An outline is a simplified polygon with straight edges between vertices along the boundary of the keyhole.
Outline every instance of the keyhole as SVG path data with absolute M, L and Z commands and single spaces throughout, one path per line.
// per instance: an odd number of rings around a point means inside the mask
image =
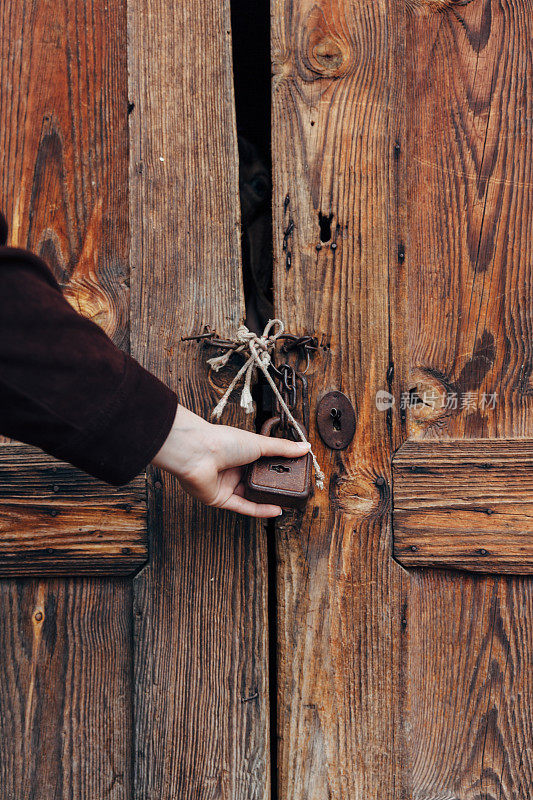
M 337 431 L 341 430 L 341 417 L 342 413 L 340 409 L 332 408 L 330 412 L 333 428 L 336 432 Z
M 279 473 L 287 472 L 291 471 L 290 467 L 280 464 L 274 464 L 270 466 L 270 469 L 275 471 Z
M 326 243 L 331 240 L 331 225 L 333 217 L 333 213 L 326 216 L 320 212 L 319 216 L 320 238 L 321 242 Z

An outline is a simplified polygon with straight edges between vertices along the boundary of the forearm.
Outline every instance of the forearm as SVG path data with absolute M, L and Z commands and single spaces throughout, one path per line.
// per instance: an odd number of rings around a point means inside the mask
M 0 433 L 37 446 L 110 483 L 125 483 L 146 466 L 162 446 L 172 426 L 177 405 L 175 394 L 113 344 L 99 327 L 76 312 L 64 298 L 54 278 L 42 260 L 23 250 L 0 246 Z

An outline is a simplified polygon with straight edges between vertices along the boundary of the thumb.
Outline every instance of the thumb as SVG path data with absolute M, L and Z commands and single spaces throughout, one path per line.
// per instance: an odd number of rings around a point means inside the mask
M 306 454 L 310 448 L 309 442 L 296 442 L 292 440 L 260 435 L 258 434 L 259 443 L 262 456 L 277 456 L 291 458 L 296 458 Z

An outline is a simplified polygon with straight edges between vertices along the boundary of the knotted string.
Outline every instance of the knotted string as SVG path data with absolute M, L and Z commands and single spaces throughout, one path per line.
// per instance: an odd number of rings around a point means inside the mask
M 212 413 L 219 420 L 232 392 L 240 380 L 244 377 L 240 403 L 247 413 L 253 413 L 253 401 L 251 391 L 251 385 L 255 369 L 259 368 L 264 374 L 289 422 L 293 426 L 302 442 L 309 443 L 304 433 L 283 398 L 269 372 L 268 367 L 271 363 L 271 354 L 275 347 L 276 341 L 284 332 L 284 323 L 278 319 L 269 320 L 261 336 L 251 332 L 244 324 L 239 327 L 232 347 L 222 355 L 208 359 L 207 362 L 214 371 L 218 371 L 227 364 L 233 354 L 248 351 L 250 354 L 242 367 L 238 371 Z M 310 452 L 315 472 L 315 481 L 318 488 L 323 489 L 325 477 L 311 448 Z M 278 329 L 271 334 L 271 330 L 277 325 Z

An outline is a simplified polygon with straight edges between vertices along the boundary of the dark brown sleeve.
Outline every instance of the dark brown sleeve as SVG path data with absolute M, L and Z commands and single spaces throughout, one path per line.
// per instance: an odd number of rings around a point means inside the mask
M 51 272 L 41 259 L 24 250 L 0 246 L 0 433 L 20 441 L 35 445 L 97 477 L 116 485 L 127 483 L 149 463 L 163 444 L 171 428 L 177 406 L 176 395 L 132 358 L 117 348 L 99 327 L 76 312 L 65 299 Z M 0 245 L 5 242 L 5 223 L 0 214 Z

